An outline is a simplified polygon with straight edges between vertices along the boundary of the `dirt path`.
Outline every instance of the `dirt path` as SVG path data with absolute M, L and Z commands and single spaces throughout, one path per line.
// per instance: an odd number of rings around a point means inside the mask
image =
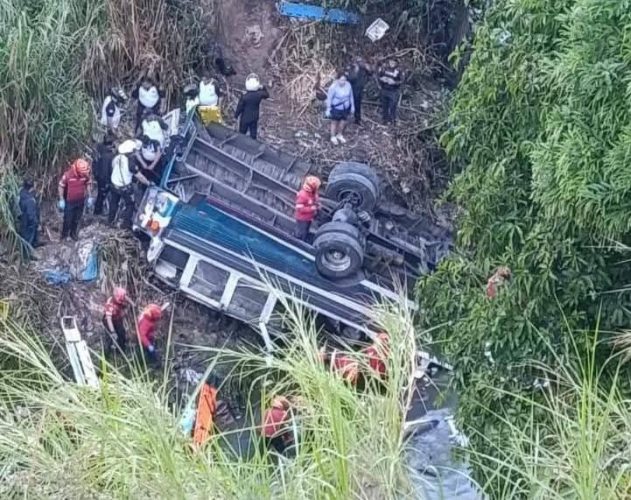
M 221 40 L 225 54 L 233 64 L 237 74 L 235 78 L 242 82 L 249 73 L 254 72 L 264 78 L 267 60 L 282 33 L 277 24 L 277 16 L 274 2 L 269 0 L 222 0 L 221 5 L 220 20 Z
M 344 135 L 349 142 L 343 146 L 332 145 L 329 140 L 329 121 L 324 118 L 323 104 L 315 99 L 314 85 L 317 74 L 325 87 L 329 84 L 337 66 L 345 67 L 356 55 L 375 62 L 398 49 L 387 42 L 379 45 L 369 43 L 361 27 L 340 27 L 332 38 L 326 25 L 314 28 L 313 23 L 293 22 L 277 13 L 274 0 L 223 0 L 220 14 L 221 34 L 219 41 L 225 56 L 238 73 L 226 80 L 230 96 L 223 105 L 226 125 L 236 127 L 233 116 L 237 100 L 243 90 L 245 77 L 251 72 L 256 72 L 268 87 L 272 98 L 262 103 L 259 136 L 262 141 L 312 161 L 315 169 L 325 176 L 336 163 L 350 160 L 368 163 L 379 171 L 385 181 L 385 197 L 435 216 L 432 206 L 438 187 L 445 184 L 434 169 L 435 145 L 431 137 L 426 141 L 418 136 L 431 128 L 432 111 L 440 106 L 441 92 L 430 82 L 405 86 L 399 113 L 399 125 L 395 128 L 382 126 L 379 105 L 379 91 L 376 81 L 369 82 L 365 92 L 362 128 L 350 122 Z M 411 64 L 411 57 L 401 57 L 401 65 Z

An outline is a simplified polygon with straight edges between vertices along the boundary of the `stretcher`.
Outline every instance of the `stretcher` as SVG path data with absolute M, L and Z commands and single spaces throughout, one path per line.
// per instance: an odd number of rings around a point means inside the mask
M 193 434 L 193 440 L 196 446 L 201 446 L 206 442 L 210 435 L 214 424 L 214 417 L 216 409 L 217 399 L 217 389 L 205 383 L 199 395 Z
M 61 318 L 61 327 L 64 334 L 66 349 L 73 372 L 75 380 L 77 384 L 97 388 L 99 387 L 99 381 L 86 343 L 82 338 L 74 316 L 65 316 Z

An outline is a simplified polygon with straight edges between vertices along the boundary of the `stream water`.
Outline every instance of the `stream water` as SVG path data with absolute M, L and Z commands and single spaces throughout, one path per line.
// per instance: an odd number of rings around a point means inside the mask
M 431 384 L 420 390 L 415 391 L 406 421 L 422 421 L 423 423 L 413 428 L 408 437 L 406 453 L 408 466 L 410 467 L 417 498 L 427 500 L 474 500 L 486 498 L 470 478 L 470 471 L 466 463 L 459 462 L 454 453 L 458 446 L 466 446 L 466 437 L 449 423 L 457 405 L 457 396 L 447 390 L 450 374 L 444 372 L 432 380 Z
M 475 500 L 485 498 L 478 488 L 469 477 L 469 471 L 466 464 L 457 462 L 454 456 L 455 445 L 451 436 L 451 430 L 446 420 L 451 414 L 450 408 L 431 410 L 425 416 L 435 423 L 426 430 L 417 432 L 409 438 L 407 452 L 407 460 L 412 472 L 413 482 L 418 498 L 430 500 Z

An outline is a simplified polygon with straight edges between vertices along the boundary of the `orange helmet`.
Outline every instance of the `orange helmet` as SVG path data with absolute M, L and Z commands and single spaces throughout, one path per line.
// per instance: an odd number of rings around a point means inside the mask
M 79 177 L 89 177 L 91 169 L 89 162 L 81 158 L 76 160 L 72 163 L 71 167 L 74 173 Z
M 161 318 L 162 314 L 162 310 L 160 306 L 156 304 L 148 304 L 143 311 L 143 315 L 155 321 L 159 320 Z
M 321 185 L 321 181 L 318 177 L 314 176 L 307 176 L 304 181 L 303 188 L 305 190 L 309 192 L 313 192 L 317 191 L 320 187 Z
M 127 293 L 125 289 L 121 287 L 116 287 L 114 290 L 113 295 L 114 301 L 119 304 L 123 304 L 125 302 L 127 295 Z

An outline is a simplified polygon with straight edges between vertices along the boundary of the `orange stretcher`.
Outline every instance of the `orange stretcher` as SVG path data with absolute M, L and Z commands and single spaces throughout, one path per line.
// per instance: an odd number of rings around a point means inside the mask
M 198 397 L 198 403 L 195 423 L 193 435 L 193 440 L 196 446 L 201 446 L 206 442 L 212 430 L 216 408 L 217 396 L 217 389 L 205 383 Z

